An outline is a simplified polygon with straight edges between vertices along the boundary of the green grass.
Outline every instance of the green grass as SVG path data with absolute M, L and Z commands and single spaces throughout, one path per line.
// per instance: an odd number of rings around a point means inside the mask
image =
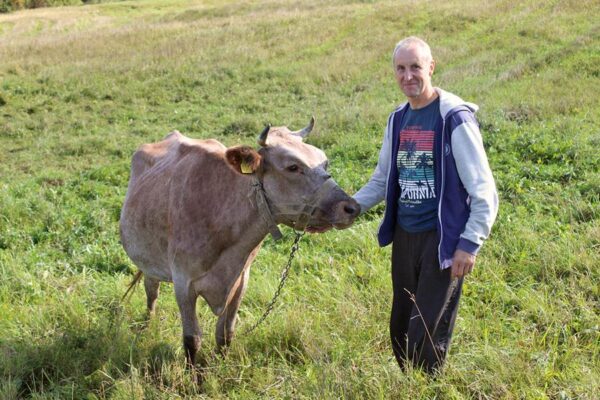
M 599 172 L 600 10 L 598 1 L 459 2 L 333 1 L 175 1 L 154 0 L 23 11 L 0 16 L 0 398 L 73 399 L 270 398 L 596 399 L 600 390 L 600 176 Z M 198 312 L 206 335 L 200 352 L 210 365 L 201 388 L 184 369 L 179 316 L 171 285 L 163 285 L 156 316 L 146 323 L 144 290 L 138 289 L 128 304 L 119 301 L 135 269 L 119 245 L 118 219 L 128 180 L 130 156 L 139 144 L 158 140 L 174 128 L 193 138 L 217 138 L 227 145 L 252 144 L 266 122 L 300 128 L 315 114 L 318 124 L 309 142 L 323 148 L 330 158 L 332 175 L 349 194 L 363 186 L 374 167 L 387 115 L 403 99 L 390 72 L 390 53 L 397 40 L 412 33 L 428 39 L 438 63 L 433 82 L 481 106 L 478 116 L 501 198 L 499 218 L 465 286 L 453 343 L 443 376 L 433 381 L 418 371 L 401 372 L 392 357 L 387 330 L 391 293 L 389 270 L 390 248 L 378 249 L 374 235 L 384 208 L 376 207 L 349 229 L 305 238 L 276 311 L 251 336 L 237 336 L 226 359 L 213 356 L 215 318 L 201 299 Z M 292 233 L 287 229 L 285 244 L 267 239 L 253 266 L 249 288 L 240 311 L 239 330 L 257 320 L 272 295 L 291 245 Z

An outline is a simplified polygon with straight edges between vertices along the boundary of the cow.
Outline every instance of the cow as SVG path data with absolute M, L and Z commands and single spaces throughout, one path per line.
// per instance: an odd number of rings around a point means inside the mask
M 298 230 L 322 231 L 330 227 L 341 229 L 349 227 L 360 212 L 360 206 L 335 183 L 327 171 L 328 161 L 323 151 L 302 141 L 314 127 L 314 116 L 306 127 L 294 132 L 285 127 L 266 127 L 258 137 L 259 149 L 243 145 L 228 148 L 215 139 L 201 140 L 191 139 L 174 130 L 159 142 L 142 145 L 132 156 L 130 180 L 120 218 L 120 232 L 122 244 L 128 256 L 138 268 L 134 282 L 143 279 L 149 315 L 154 312 L 160 282 L 172 282 L 182 321 L 184 347 L 187 365 L 193 367 L 202 336 L 196 313 L 196 297 L 202 296 L 218 319 L 216 326 L 216 350 L 223 353 L 233 338 L 238 310 L 246 289 L 251 264 L 269 231 L 276 237 L 281 236 L 276 224 L 283 224 Z

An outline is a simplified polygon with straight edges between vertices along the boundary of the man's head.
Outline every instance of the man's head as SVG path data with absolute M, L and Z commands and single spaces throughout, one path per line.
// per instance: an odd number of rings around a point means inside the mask
M 394 50 L 392 59 L 396 80 L 400 88 L 412 104 L 412 100 L 417 101 L 424 96 L 428 98 L 433 92 L 431 80 L 435 67 L 435 62 L 432 57 L 430 47 L 426 42 L 419 38 L 412 36 L 404 39 L 398 42 Z

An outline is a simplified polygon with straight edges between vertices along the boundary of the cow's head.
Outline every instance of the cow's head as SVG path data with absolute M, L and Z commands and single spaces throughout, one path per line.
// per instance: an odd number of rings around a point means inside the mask
M 327 171 L 328 161 L 323 151 L 311 145 L 304 143 L 303 139 L 310 133 L 314 125 L 314 117 L 306 128 L 298 131 L 291 131 L 286 127 L 273 127 L 267 126 L 257 139 L 261 148 L 256 152 L 246 147 L 239 147 L 227 150 L 226 156 L 229 163 L 240 173 L 254 174 L 262 183 L 270 207 L 277 223 L 281 223 L 294 227 L 304 213 L 308 219 L 305 225 L 312 228 L 321 228 L 332 226 L 341 229 L 350 226 L 361 211 L 359 205 L 334 183 Z

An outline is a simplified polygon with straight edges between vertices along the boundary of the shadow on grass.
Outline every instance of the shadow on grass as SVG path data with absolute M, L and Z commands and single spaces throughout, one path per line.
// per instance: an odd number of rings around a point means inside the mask
M 83 395 L 90 392 L 106 394 L 115 380 L 128 374 L 132 367 L 139 368 L 142 350 L 138 343 L 141 336 L 148 326 L 147 319 L 143 318 L 133 322 L 125 314 L 121 304 L 114 303 L 98 315 L 92 315 L 83 317 L 70 315 L 63 320 L 53 320 L 51 325 L 44 331 L 31 332 L 31 336 L 4 341 L 0 346 L 2 353 L 7 356 L 0 364 L 3 381 L 12 383 L 16 387 L 19 398 L 27 398 L 37 393 L 53 392 L 59 396 L 67 386 L 69 393 L 75 391 L 74 396 Z M 161 370 L 163 364 L 173 362 L 175 352 L 166 345 L 161 344 L 150 350 L 150 370 Z
M 221 356 L 203 346 L 197 356 L 197 381 L 184 366 L 183 351 L 180 344 L 167 343 L 160 338 L 157 329 L 158 324 L 151 321 L 159 316 L 149 317 L 145 312 L 130 314 L 129 307 L 115 301 L 97 307 L 86 315 L 72 313 L 46 316 L 37 328 L 28 330 L 26 326 L 19 337 L 10 338 L 0 343 L 0 353 L 4 356 L 0 363 L 0 399 L 10 392 L 17 398 L 27 398 L 50 394 L 59 398 L 67 397 L 84 398 L 93 395 L 100 398 L 108 398 L 123 390 L 125 381 L 135 385 L 147 395 L 159 393 L 202 394 L 205 389 L 201 383 L 203 376 L 229 376 L 232 371 L 227 365 L 233 362 L 232 367 L 235 371 L 239 363 L 234 352 L 233 360 L 226 355 Z M 257 362 L 281 361 L 286 364 L 303 365 L 311 358 L 296 324 L 285 323 L 262 334 L 258 333 L 244 341 L 244 353 Z M 222 389 L 232 390 L 239 382 L 233 380 L 230 385 L 225 385 Z

